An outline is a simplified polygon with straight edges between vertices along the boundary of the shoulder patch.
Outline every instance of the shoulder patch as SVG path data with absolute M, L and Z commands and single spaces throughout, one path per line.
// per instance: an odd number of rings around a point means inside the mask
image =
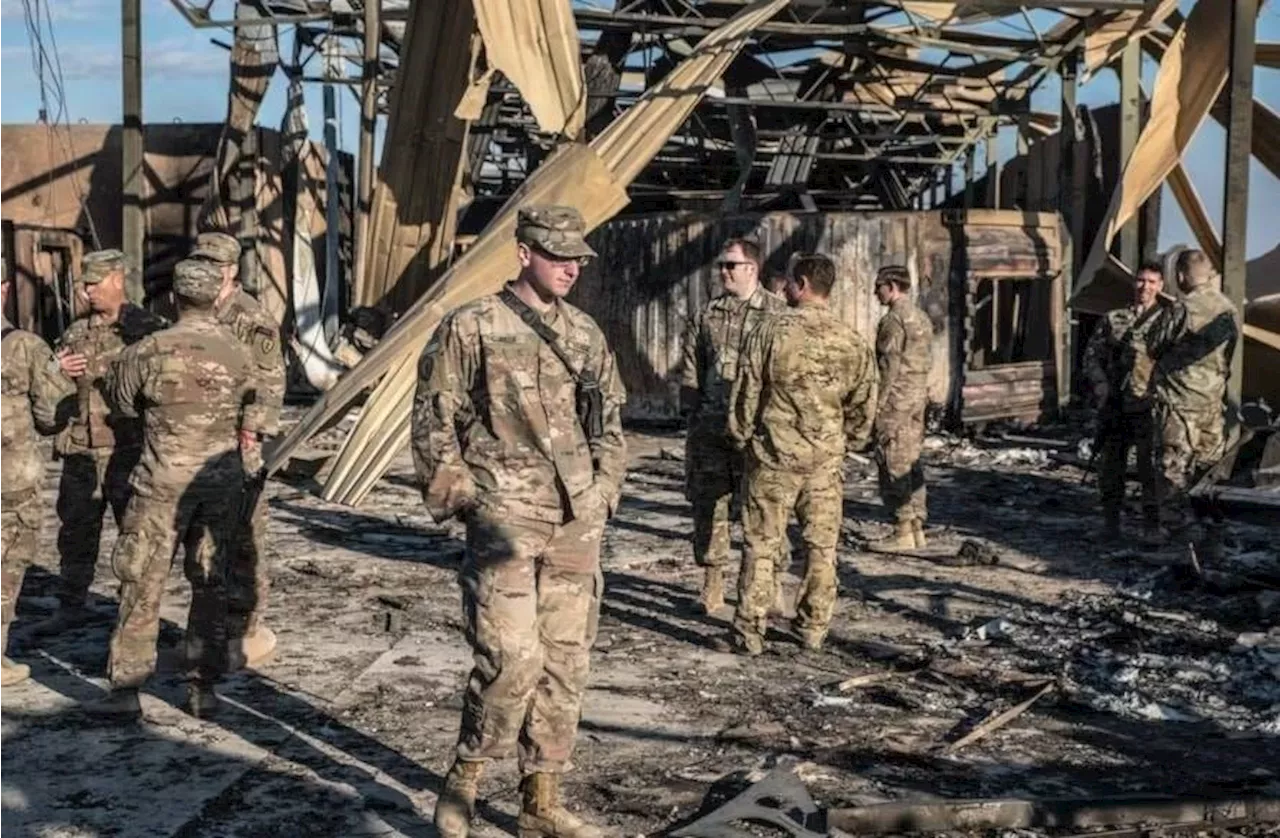
M 256 360 L 261 366 L 268 367 L 274 365 L 274 357 L 277 353 L 279 344 L 277 335 L 274 330 L 263 327 L 255 327 L 252 336 L 252 345 Z

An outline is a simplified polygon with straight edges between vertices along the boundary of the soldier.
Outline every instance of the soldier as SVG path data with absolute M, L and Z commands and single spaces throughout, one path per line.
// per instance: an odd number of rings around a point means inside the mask
M 775 559 L 782 545 L 792 509 L 798 516 L 807 559 L 793 630 L 806 648 L 820 649 L 828 630 L 837 597 L 836 550 L 843 513 L 843 464 L 846 452 L 866 443 L 874 417 L 877 383 L 871 347 L 830 309 L 828 301 L 835 279 L 834 263 L 823 255 L 806 255 L 795 261 L 786 290 L 793 307 L 768 318 L 748 339 L 731 396 L 728 432 L 735 446 L 746 453 L 746 471 L 743 506 L 744 553 L 738 587 L 739 601 L 730 638 L 716 645 L 754 656 L 763 651 L 768 605 L 774 590 Z
M 15 663 L 7 657 L 8 631 L 26 568 L 34 559 L 44 510 L 40 494 L 45 471 L 44 461 L 37 444 L 37 434 L 50 435 L 56 431 L 74 402 L 70 397 L 76 391 L 73 382 L 62 373 L 58 361 L 40 337 L 13 327 L 5 316 L 3 320 L 3 335 L 0 339 L 2 364 L 2 452 L 0 458 L 3 474 L 2 497 L 0 501 L 0 528 L 3 546 L 0 561 L 2 576 L 2 624 L 0 628 L 0 653 L 4 653 L 0 675 L 0 686 L 7 687 L 25 680 L 29 674 L 28 665 Z M 6 306 L 13 282 L 5 271 L 0 299 Z
M 1152 374 L 1156 358 L 1161 353 L 1176 304 L 1159 296 L 1164 283 L 1161 265 L 1148 262 L 1140 267 L 1135 278 L 1133 303 L 1110 312 L 1100 320 L 1086 348 L 1084 365 L 1098 417 L 1098 480 L 1104 517 L 1104 537 L 1111 540 L 1120 537 L 1125 475 L 1129 449 L 1136 449 L 1137 468 L 1142 491 L 1144 538 L 1151 540 L 1159 537 L 1159 506 L 1156 491 L 1154 450 L 1155 434 L 1152 419 Z
M 142 431 L 139 421 L 112 410 L 103 393 L 105 377 L 111 364 L 125 348 L 167 325 L 166 321 L 125 299 L 126 261 L 121 250 L 107 250 L 87 254 L 82 261 L 82 283 L 91 310 L 88 316 L 74 321 L 58 341 L 56 353 L 64 373 L 76 381 L 78 411 L 55 441 L 55 450 L 63 461 L 56 509 L 61 523 L 56 540 L 60 556 L 60 607 L 51 618 L 34 626 L 35 633 L 51 633 L 82 624 L 93 617 L 86 604 L 98 557 L 104 513 L 110 507 L 118 528 L 129 498 L 129 476 L 141 453 Z
M 725 244 L 717 265 L 724 290 L 691 323 L 684 342 L 684 361 L 681 400 L 688 427 L 686 446 L 686 496 L 692 505 L 694 558 L 705 574 L 699 603 L 708 615 L 724 607 L 724 568 L 729 560 L 731 507 L 743 476 L 742 456 L 732 446 L 727 435 L 728 399 L 737 371 L 743 342 L 769 314 L 784 308 L 784 301 L 760 285 L 760 250 L 754 242 L 734 238 Z
M 1178 530 L 1189 524 L 1186 491 L 1191 474 L 1216 462 L 1224 452 L 1224 402 L 1231 361 L 1239 334 L 1238 314 L 1230 300 L 1215 287 L 1215 272 L 1209 258 L 1198 249 L 1180 252 L 1176 262 L 1178 284 L 1184 295 L 1171 328 L 1173 342 L 1156 362 L 1156 421 L 1160 452 L 1158 495 L 1171 529 Z M 1209 550 L 1217 551 L 1221 525 L 1215 521 L 1208 526 Z
M 412 417 L 412 448 L 428 511 L 439 523 L 457 515 L 466 523 L 467 554 L 460 577 L 467 631 L 475 659 L 466 692 L 456 756 L 437 804 L 434 820 L 443 838 L 466 836 L 484 763 L 517 745 L 522 781 L 521 835 L 590 838 L 601 832 L 573 815 L 559 802 L 560 777 L 569 767 L 598 619 L 602 582 L 599 556 L 604 525 L 619 501 L 626 459 L 620 416 L 625 394 L 604 335 L 589 316 L 563 301 L 594 251 L 585 243 L 583 218 L 572 206 L 529 206 L 519 211 L 516 234 L 520 273 L 500 294 L 483 297 L 448 314 L 422 353 Z
M 925 480 L 920 459 L 928 394 L 928 379 L 932 358 L 932 327 L 927 315 L 910 300 L 911 279 L 907 269 L 901 266 L 886 266 L 878 272 L 875 282 L 875 293 L 878 301 L 889 309 L 877 329 L 876 352 L 880 382 L 879 401 L 874 430 L 882 499 L 894 516 L 895 526 L 892 537 L 871 544 L 872 549 L 891 550 L 922 548 L 926 546 L 924 523 L 927 517 Z
M 108 670 L 112 693 L 92 711 L 139 716 L 138 690 L 154 671 L 162 595 L 178 543 L 185 547 L 185 572 L 193 587 L 186 634 L 187 656 L 192 669 L 187 709 L 198 718 L 213 714 L 217 700 L 213 685 L 226 668 L 226 545 L 244 476 L 238 444 L 244 410 L 253 404 L 251 362 L 233 335 L 217 322 L 213 307 L 222 287 L 222 272 L 205 261 L 187 260 L 175 265 L 172 281 L 180 318 L 174 327 L 152 335 L 125 350 L 113 366 L 106 385 L 112 404 L 125 416 L 141 416 L 145 426 L 145 450 L 131 478 L 132 494 L 112 558 L 112 566 L 121 584 L 117 624 L 111 637 Z
M 252 385 L 257 401 L 246 408 L 242 429 L 241 449 L 246 455 L 245 470 L 252 475 L 262 467 L 261 444 L 264 437 L 276 433 L 286 386 L 285 370 L 278 326 L 257 300 L 244 291 L 238 280 L 241 247 L 235 238 L 223 232 L 200 233 L 190 258 L 212 262 L 222 273 L 225 284 L 215 307 L 217 319 L 239 339 L 254 362 Z M 265 541 L 267 526 L 267 503 L 261 494 L 252 511 L 249 532 L 241 534 L 228 565 L 228 605 L 229 665 L 233 669 L 262 662 L 273 652 L 277 641 L 275 634 L 264 622 L 270 583 Z

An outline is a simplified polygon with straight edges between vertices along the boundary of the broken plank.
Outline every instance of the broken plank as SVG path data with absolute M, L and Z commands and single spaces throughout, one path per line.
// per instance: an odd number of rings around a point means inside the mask
M 1000 713 L 990 717 L 965 736 L 944 748 L 944 753 L 951 754 L 968 745 L 973 743 L 1002 728 L 1021 715 L 1056 685 L 1050 681 L 1029 698 L 1022 702 Z

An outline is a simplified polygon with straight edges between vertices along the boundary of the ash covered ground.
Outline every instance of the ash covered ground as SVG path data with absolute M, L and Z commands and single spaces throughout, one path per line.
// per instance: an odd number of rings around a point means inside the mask
M 727 629 L 729 614 L 703 617 L 694 609 L 700 574 L 690 560 L 688 507 L 682 495 L 683 441 L 676 434 L 634 433 L 626 495 L 602 551 L 607 593 L 568 799 L 618 835 L 657 834 L 709 807 L 724 783 L 758 776 L 780 762 L 793 766 L 820 805 L 833 807 L 930 798 L 1075 797 L 1146 793 L 1248 797 L 1280 794 L 1280 542 L 1275 529 L 1234 524 L 1222 578 L 1247 581 L 1207 587 L 1189 574 L 1181 550 L 1145 551 L 1098 544 L 1096 492 L 1077 467 L 1054 462 L 1045 446 L 931 436 L 927 453 L 933 540 L 967 559 L 871 554 L 860 545 L 886 532 L 870 465 L 854 465 L 846 496 L 846 531 L 840 554 L 841 601 L 826 650 L 802 652 L 780 620 L 764 657 L 750 660 L 711 651 L 708 640 Z M 94 722 L 77 705 L 101 695 L 115 588 L 106 559 L 115 533 L 109 526 L 94 592 L 100 622 L 39 642 L 23 631 L 54 608 L 53 496 L 57 472 L 48 475 L 49 516 L 38 563 L 27 576 L 10 656 L 32 664 L 33 678 L 3 694 L 3 827 L 7 836 L 280 836 L 429 835 L 435 793 L 450 762 L 468 664 L 455 577 L 463 552 L 460 526 L 436 526 L 422 510 L 407 451 L 358 510 L 322 502 L 313 478 L 287 476 L 269 485 L 274 583 L 270 622 L 281 640 L 273 661 L 225 683 L 226 708 L 215 723 L 182 714 L 177 661 L 188 591 L 178 563 L 166 594 L 160 675 L 144 700 L 146 722 L 133 728 Z M 486 774 L 476 835 L 514 833 L 518 776 L 512 759 Z M 948 747 L 987 719 L 1043 690 L 1055 685 L 1012 723 L 961 748 Z M 786 579 L 792 597 L 802 568 L 797 562 Z M 336 446 L 341 427 L 316 444 Z

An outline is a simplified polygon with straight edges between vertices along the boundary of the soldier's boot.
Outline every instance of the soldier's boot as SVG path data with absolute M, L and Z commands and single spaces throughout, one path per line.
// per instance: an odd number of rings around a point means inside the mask
M 256 665 L 265 661 L 274 653 L 278 642 L 277 637 L 271 629 L 262 624 L 258 624 L 242 637 L 234 639 L 228 657 L 232 668 L 237 669 Z
M 139 689 L 123 687 L 113 689 L 104 697 L 85 705 L 85 710 L 93 715 L 119 718 L 121 721 L 141 719 L 142 714 Z
M 30 669 L 28 665 L 14 662 L 6 656 L 3 656 L 2 663 L 0 667 L 0 687 L 8 687 L 20 683 L 28 678 L 30 674 Z
M 720 567 L 707 566 L 705 570 L 703 585 L 699 600 L 702 611 L 709 616 L 725 607 L 724 592 L 724 569 Z
M 196 682 L 188 684 L 186 704 L 186 711 L 193 717 L 199 719 L 211 719 L 216 715 L 220 707 L 219 697 L 212 685 Z
M 33 636 L 43 636 L 57 634 L 84 626 L 96 618 L 96 613 L 82 604 L 64 604 L 59 606 L 53 615 L 32 625 L 30 631 Z
M 872 551 L 890 552 L 902 550 L 914 550 L 916 545 L 914 532 L 910 521 L 897 521 L 894 526 L 893 534 L 887 538 L 871 542 L 868 546 Z
M 434 823 L 441 838 L 466 838 L 474 813 L 479 781 L 483 771 L 484 762 L 456 760 L 447 775 L 435 808 Z
M 602 830 L 575 815 L 563 806 L 560 797 L 560 775 L 536 772 L 525 777 L 522 782 L 522 808 L 518 818 L 518 838 L 603 838 Z
M 753 657 L 761 655 L 764 650 L 764 639 L 757 635 L 744 635 L 735 631 L 713 639 L 711 645 L 714 650 L 723 653 L 730 653 Z
M 915 549 L 922 549 L 927 547 L 927 541 L 923 522 L 921 518 L 916 518 L 911 521 L 911 527 L 914 545 Z
M 821 649 L 825 640 L 826 630 L 817 630 L 805 627 L 801 625 L 797 622 L 793 620 L 792 627 L 792 633 L 800 642 L 803 648 L 810 651 L 817 651 Z

